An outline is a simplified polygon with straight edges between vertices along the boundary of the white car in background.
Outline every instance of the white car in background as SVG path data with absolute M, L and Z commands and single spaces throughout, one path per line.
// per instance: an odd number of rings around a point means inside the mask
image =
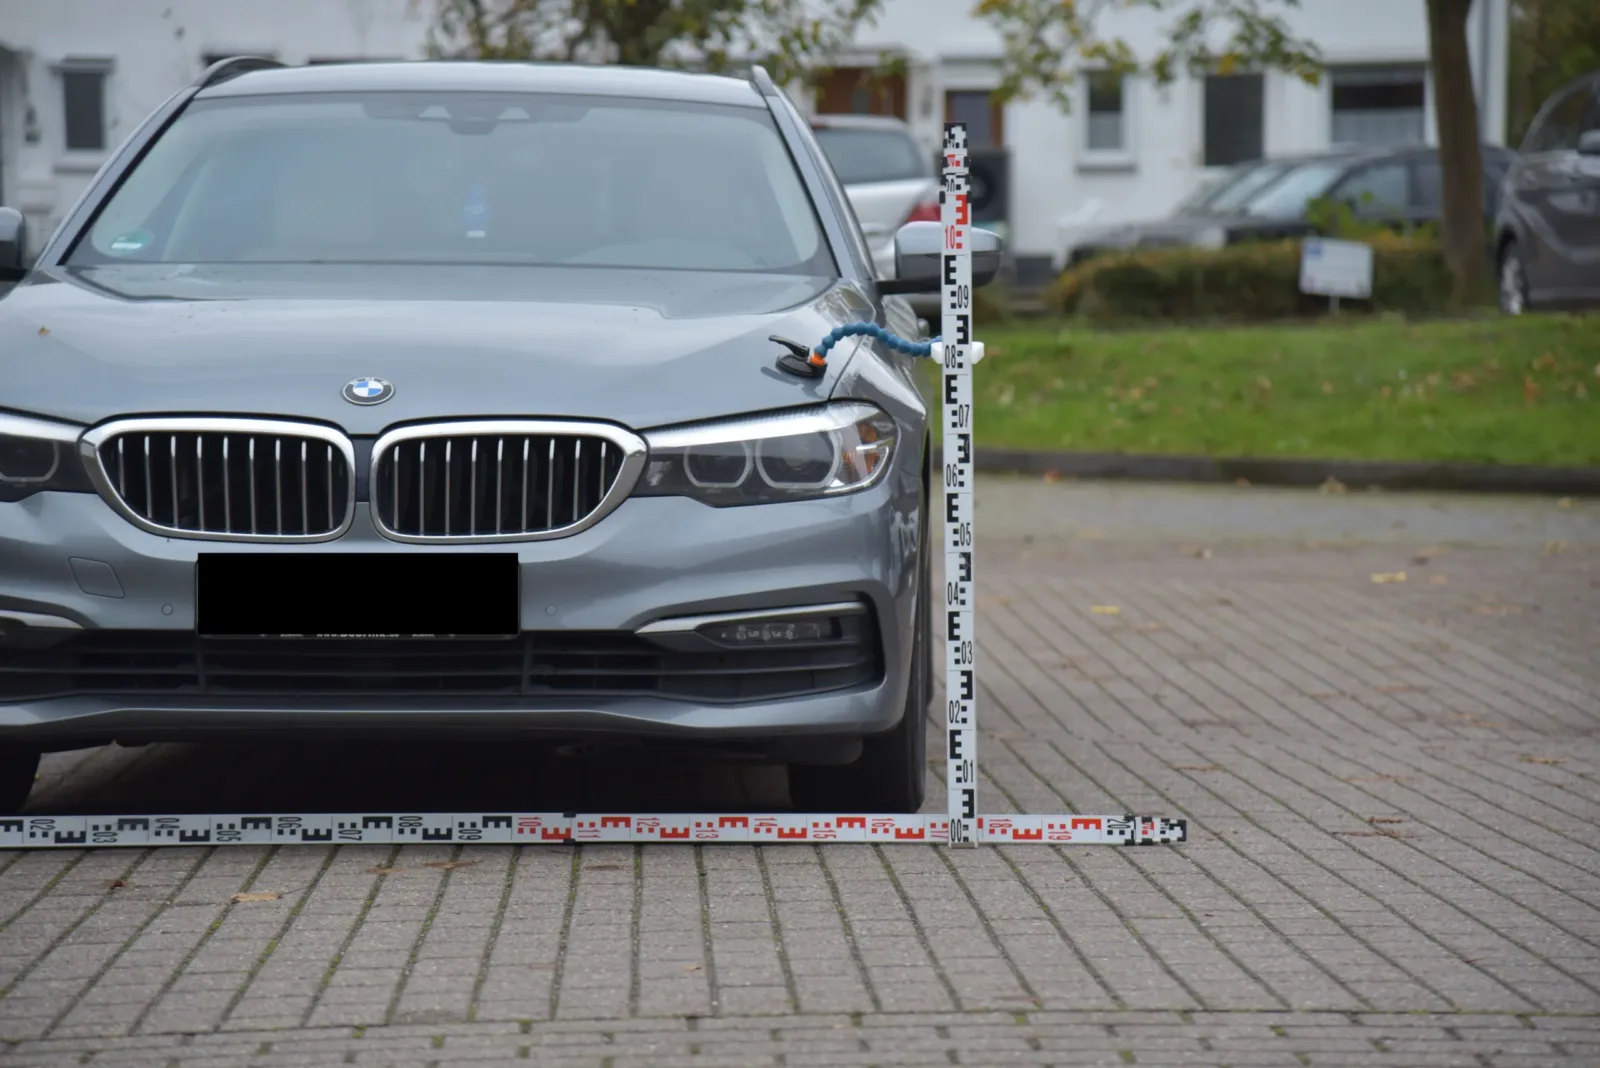
M 909 126 L 896 118 L 870 115 L 843 114 L 814 116 L 810 121 L 814 135 L 845 189 L 871 251 L 879 279 L 894 278 L 894 234 L 907 222 L 940 222 L 939 190 L 941 186 L 934 155 L 917 141 Z M 938 312 L 938 294 L 919 294 L 907 298 L 919 313 L 926 315 Z

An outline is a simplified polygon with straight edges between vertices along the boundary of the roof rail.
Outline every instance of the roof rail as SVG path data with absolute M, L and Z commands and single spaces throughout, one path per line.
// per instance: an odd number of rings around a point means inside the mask
M 756 64 L 751 66 L 750 71 L 751 79 L 763 96 L 776 97 L 780 95 L 779 91 L 772 78 L 764 66 Z
M 258 70 L 284 68 L 288 65 L 271 57 L 242 55 L 221 59 L 209 66 L 194 83 L 194 88 L 201 89 L 215 85 L 242 74 Z

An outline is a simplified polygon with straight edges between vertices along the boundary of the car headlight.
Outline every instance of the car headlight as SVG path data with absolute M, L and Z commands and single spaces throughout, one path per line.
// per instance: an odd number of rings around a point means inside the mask
M 16 502 L 36 492 L 47 490 L 81 492 L 93 492 L 86 471 L 74 452 L 82 427 L 0 413 L 0 502 Z
M 852 401 L 774 414 L 668 428 L 645 434 L 650 451 L 648 463 L 634 496 L 688 496 L 714 506 L 733 506 L 830 497 L 860 491 L 878 482 L 890 465 L 897 438 L 896 424 L 888 415 L 870 404 Z
M 1191 242 L 1193 246 L 1201 249 L 1212 250 L 1220 249 L 1226 246 L 1228 242 L 1228 235 L 1225 229 L 1221 227 L 1209 227 L 1199 231 L 1193 235 Z

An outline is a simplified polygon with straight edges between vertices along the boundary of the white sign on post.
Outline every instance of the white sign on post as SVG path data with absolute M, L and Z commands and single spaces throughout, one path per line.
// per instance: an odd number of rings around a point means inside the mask
M 1302 244 L 1299 287 L 1303 293 L 1334 298 L 1366 299 L 1371 297 L 1373 272 L 1373 255 L 1371 246 L 1361 242 L 1309 237 Z

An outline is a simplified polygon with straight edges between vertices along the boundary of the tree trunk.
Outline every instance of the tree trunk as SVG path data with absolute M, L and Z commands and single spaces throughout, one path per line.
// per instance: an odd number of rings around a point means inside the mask
M 1455 299 L 1463 304 L 1480 298 L 1488 286 L 1482 157 L 1477 102 L 1475 97 L 1467 35 L 1467 17 L 1474 0 L 1427 0 L 1429 39 L 1442 191 L 1441 245 L 1453 278 Z M 1476 0 L 1485 5 L 1491 0 Z

